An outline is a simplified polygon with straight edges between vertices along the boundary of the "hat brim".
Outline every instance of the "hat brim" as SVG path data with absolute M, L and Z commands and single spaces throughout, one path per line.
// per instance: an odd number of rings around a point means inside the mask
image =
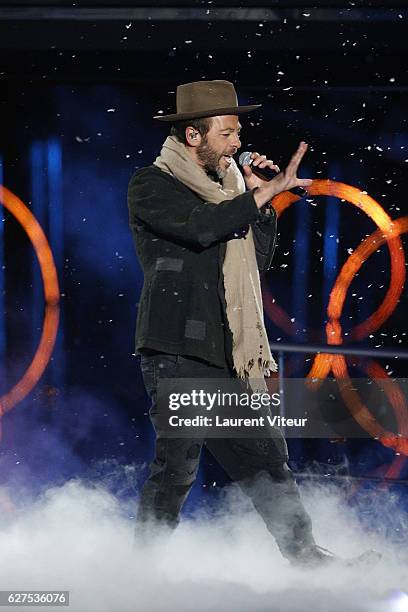
M 202 111 L 191 113 L 183 113 L 167 115 L 157 115 L 152 118 L 162 121 L 173 121 L 173 122 L 206 117 L 226 115 L 236 115 L 249 112 L 257 109 L 261 107 L 260 103 L 255 105 L 240 106 L 224 108 L 220 108 L 212 110 Z

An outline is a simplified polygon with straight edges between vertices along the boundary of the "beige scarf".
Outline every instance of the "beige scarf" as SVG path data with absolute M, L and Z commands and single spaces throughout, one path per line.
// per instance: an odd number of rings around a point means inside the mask
M 223 266 L 224 284 L 228 323 L 233 335 L 233 362 L 237 375 L 242 378 L 258 379 L 262 381 L 261 387 L 265 388 L 264 376 L 269 376 L 271 371 L 277 371 L 277 365 L 271 354 L 264 323 L 261 288 L 251 227 L 245 238 L 228 240 Z M 196 163 L 187 152 L 186 147 L 173 136 L 168 136 L 164 143 L 161 150 L 153 165 L 172 175 L 201 197 L 204 201 L 218 204 L 227 199 L 231 199 L 245 191 L 245 182 L 233 159 L 221 185 L 209 177 L 201 166 Z

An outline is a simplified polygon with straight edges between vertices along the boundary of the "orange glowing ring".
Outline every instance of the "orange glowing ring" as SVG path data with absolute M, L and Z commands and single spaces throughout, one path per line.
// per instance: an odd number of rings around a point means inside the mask
M 367 214 L 390 239 L 386 241 L 390 252 L 391 264 L 391 276 L 389 288 L 383 302 L 373 314 L 350 331 L 350 337 L 359 341 L 377 329 L 389 316 L 398 303 L 405 277 L 405 260 L 401 242 L 398 234 L 393 239 L 393 221 L 381 206 L 370 196 L 355 187 L 339 182 L 328 180 L 313 180 L 312 184 L 307 190 L 309 195 L 324 195 L 337 197 L 354 205 Z M 362 262 L 355 251 L 349 258 L 342 270 L 331 293 L 331 298 L 328 309 L 329 319 L 333 322 L 339 320 L 347 290 L 356 272 L 355 266 L 361 267 Z M 298 327 L 291 322 L 287 314 L 274 302 L 272 307 L 266 299 L 267 311 L 272 320 L 287 332 L 291 334 L 296 333 Z M 301 198 L 289 192 L 282 192 L 273 198 L 272 203 L 279 217 L 284 211 Z M 340 344 L 340 328 L 330 329 L 328 340 L 328 344 Z
M 365 239 L 350 256 L 340 271 L 330 295 L 328 310 L 329 319 L 326 327 L 327 343 L 337 345 L 342 344 L 341 328 L 339 320 L 347 291 L 355 274 L 359 271 L 364 262 L 383 244 L 387 242 L 391 253 L 396 256 L 391 258 L 391 283 L 383 302 L 375 312 L 363 322 L 352 329 L 351 336 L 356 339 L 361 339 L 379 327 L 391 314 L 395 308 L 402 292 L 406 276 L 404 254 L 399 235 L 408 231 L 408 216 L 393 221 L 388 233 L 378 230 Z M 327 353 L 316 356 L 311 372 L 312 376 L 319 377 L 326 372 L 328 373 L 331 367 L 332 355 L 327 360 Z M 395 244 L 398 248 L 395 253 Z
M 59 322 L 59 287 L 56 269 L 48 241 L 41 227 L 33 215 L 21 200 L 5 187 L 0 185 L 0 203 L 5 206 L 21 225 L 30 239 L 38 259 L 43 280 L 45 303 L 45 313 L 41 337 L 37 350 L 31 363 L 18 383 L 7 393 L 0 397 L 0 417 L 24 398 L 35 386 L 45 370 L 54 348 Z
M 356 393 L 346 385 L 346 390 L 343 394 L 342 381 L 350 382 L 346 361 L 344 355 L 335 355 L 322 353 L 316 356 L 312 367 L 307 377 L 309 381 L 324 378 L 332 371 L 338 381 L 343 397 L 356 421 L 371 435 L 378 440 L 385 446 L 392 448 L 398 453 L 408 456 L 408 428 L 407 409 L 405 400 L 397 390 L 389 398 L 396 414 L 398 424 L 399 434 L 387 431 L 379 424 L 375 420 L 367 408 L 360 400 Z M 360 263 L 351 270 L 353 275 L 358 271 L 366 259 L 385 242 L 394 242 L 397 236 L 408 231 L 408 216 L 397 219 L 393 222 L 391 230 L 387 233 L 378 230 L 362 242 L 353 254 Z M 328 343 L 335 344 L 342 344 L 340 323 L 333 316 L 336 306 L 336 302 L 330 313 L 331 317 L 327 324 L 326 330 Z M 386 373 L 381 367 L 373 363 L 367 370 L 368 376 L 379 378 L 385 377 Z M 397 281 L 402 284 L 394 287 L 394 294 L 400 295 L 405 279 L 405 266 Z M 329 305 L 334 301 L 337 280 L 331 293 Z M 337 278 L 341 278 L 345 269 L 349 271 L 346 262 Z M 347 282 L 343 282 L 346 291 L 351 281 L 346 277 Z M 388 317 L 394 308 L 388 304 L 393 309 L 389 311 Z M 376 313 L 381 309 L 382 304 Z M 382 313 L 377 316 L 381 317 Z
M 347 291 L 355 275 L 369 256 L 386 242 L 390 253 L 391 261 L 391 279 L 385 298 L 375 312 L 351 330 L 350 337 L 359 341 L 375 330 L 378 329 L 391 314 L 397 305 L 405 282 L 405 259 L 400 234 L 408 232 L 408 216 L 393 221 L 376 201 L 365 193 L 349 185 L 328 180 L 314 180 L 307 192 L 311 195 L 328 195 L 338 197 L 349 202 L 362 209 L 380 228 L 361 243 L 344 264 L 330 294 L 326 332 L 328 344 L 339 345 L 343 343 L 340 319 Z M 389 398 L 396 414 L 400 434 L 385 431 L 377 422 L 355 392 L 349 390 L 349 385 L 341 384 L 350 381 L 345 356 L 322 353 L 315 356 L 313 365 L 307 377 L 309 386 L 313 386 L 313 382 L 326 377 L 332 372 L 337 379 L 345 401 L 355 420 L 369 433 L 384 445 L 392 448 L 397 452 L 408 456 L 408 429 L 407 408 L 404 398 L 395 391 Z M 271 304 L 269 299 L 267 311 L 273 320 L 286 330 L 293 332 L 296 326 L 290 326 L 287 314 L 275 303 Z M 273 199 L 273 204 L 278 216 L 300 197 L 284 191 Z M 367 372 L 376 372 L 379 378 L 387 376 L 382 367 L 372 363 Z

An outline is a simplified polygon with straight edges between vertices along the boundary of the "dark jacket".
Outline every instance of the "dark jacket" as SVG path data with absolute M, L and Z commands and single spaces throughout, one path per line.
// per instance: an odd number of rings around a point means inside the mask
M 177 179 L 153 165 L 135 172 L 130 181 L 128 193 L 129 219 L 135 242 L 136 249 L 144 274 L 144 284 L 139 304 L 136 328 L 136 354 L 145 348 L 169 353 L 198 357 L 218 366 L 232 365 L 232 336 L 227 323 L 222 270 L 227 240 L 239 236 L 244 240 L 250 224 L 253 230 L 258 266 L 261 273 L 270 268 L 276 241 L 276 214 L 272 207 L 262 213 L 257 207 L 251 190 L 218 204 L 206 202 Z

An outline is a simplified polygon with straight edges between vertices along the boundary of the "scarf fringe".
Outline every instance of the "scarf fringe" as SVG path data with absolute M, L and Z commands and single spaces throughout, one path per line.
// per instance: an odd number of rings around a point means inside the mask
M 268 377 L 270 376 L 272 372 L 277 372 L 278 370 L 278 366 L 275 360 L 273 359 L 269 359 L 267 360 L 263 360 L 261 364 L 260 365 L 261 368 L 264 372 L 264 376 Z
M 278 371 L 278 366 L 274 359 L 269 359 L 265 360 L 259 357 L 258 364 L 260 371 L 260 375 L 264 377 L 270 377 L 271 373 Z M 250 360 L 247 364 L 240 366 L 237 372 L 238 377 L 244 380 L 249 378 L 253 369 L 254 360 Z

